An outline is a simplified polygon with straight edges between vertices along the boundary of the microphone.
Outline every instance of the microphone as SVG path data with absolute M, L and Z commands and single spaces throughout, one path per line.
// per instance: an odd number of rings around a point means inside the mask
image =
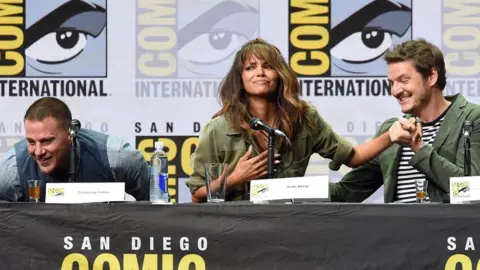
M 75 182 L 76 180 L 77 162 L 77 143 L 76 139 L 77 133 L 80 129 L 81 128 L 81 124 L 79 120 L 75 119 L 74 119 L 70 121 L 69 130 L 69 134 L 72 140 L 71 144 L 70 145 L 70 151 L 69 155 L 70 163 L 69 173 L 70 177 L 69 182 Z
M 279 130 L 264 124 L 260 119 L 253 117 L 250 121 L 250 127 L 255 130 L 263 130 L 270 134 L 272 132 L 280 136 L 287 137 L 284 133 Z
M 465 121 L 464 122 L 463 130 L 464 132 L 464 136 L 468 136 L 469 137 L 471 132 L 472 132 L 474 123 L 473 125 L 472 121 L 467 120 Z
M 471 176 L 471 150 L 470 135 L 472 132 L 474 124 L 473 125 L 472 121 L 466 120 L 468 121 L 465 121 L 463 126 L 464 146 L 464 176 Z
M 79 120 L 75 119 L 72 119 L 69 126 L 69 132 L 70 136 L 76 136 L 76 135 L 78 131 L 81 127 L 81 124 Z
M 282 132 L 274 128 L 264 124 L 260 119 L 254 117 L 250 121 L 250 127 L 255 130 L 263 130 L 267 132 L 268 134 L 268 178 L 271 179 L 275 177 L 274 158 L 275 139 L 275 135 L 277 135 L 282 136 L 288 140 L 288 137 Z

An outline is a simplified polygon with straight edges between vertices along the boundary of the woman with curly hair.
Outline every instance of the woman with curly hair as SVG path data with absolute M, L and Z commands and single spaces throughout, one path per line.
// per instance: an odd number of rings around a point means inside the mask
M 191 157 L 193 173 L 186 184 L 192 192 L 192 202 L 205 202 L 207 196 L 204 163 L 227 163 L 226 201 L 248 199 L 248 184 L 251 180 L 266 178 L 268 162 L 268 137 L 266 132 L 251 129 L 249 124 L 251 117 L 256 117 L 266 124 L 284 132 L 289 141 L 280 136 L 276 136 L 275 145 L 275 164 L 278 177 L 299 177 L 304 176 L 311 155 L 315 153 L 332 160 L 328 166 L 333 170 L 338 170 L 342 164 L 351 167 L 356 167 L 372 159 L 392 145 L 388 132 L 373 140 L 360 145 L 354 146 L 335 133 L 319 114 L 314 106 L 300 99 L 300 86 L 294 71 L 290 68 L 276 47 L 261 39 L 256 39 L 246 43 L 237 53 L 233 64 L 220 86 L 220 98 L 223 106 L 203 128 L 200 135 L 198 146 Z

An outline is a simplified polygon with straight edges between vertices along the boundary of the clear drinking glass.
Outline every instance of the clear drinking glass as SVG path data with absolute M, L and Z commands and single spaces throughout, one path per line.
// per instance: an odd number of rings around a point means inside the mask
M 38 203 L 40 199 L 41 187 L 41 180 L 28 180 L 28 186 L 29 196 L 30 202 L 36 202 Z
M 227 179 L 226 171 L 229 164 L 223 163 L 206 163 L 205 166 L 205 174 L 207 193 L 207 202 L 224 202 L 226 193 L 226 177 Z
M 418 179 L 420 180 L 416 180 L 416 195 L 417 203 L 424 203 L 426 202 L 427 194 L 428 181 L 424 179 Z

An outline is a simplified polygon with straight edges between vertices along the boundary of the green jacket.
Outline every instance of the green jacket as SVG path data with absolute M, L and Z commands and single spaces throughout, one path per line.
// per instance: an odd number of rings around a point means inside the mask
M 314 106 L 310 105 L 304 116 L 312 119 L 315 126 L 313 130 L 308 128 L 306 121 L 303 121 L 299 128 L 295 130 L 296 135 L 292 143 L 292 148 L 279 148 L 281 142 L 277 141 L 275 145 L 277 151 L 285 149 L 285 152 L 279 152 L 281 155 L 281 162 L 277 168 L 278 173 L 277 178 L 298 177 L 304 176 L 310 157 L 313 153 L 317 153 L 323 157 L 333 160 L 328 166 L 333 170 L 338 170 L 342 164 L 346 163 L 352 153 L 353 145 L 345 139 L 337 135 L 330 126 L 320 116 Z M 199 188 L 206 185 L 204 164 L 209 163 L 228 163 L 227 175 L 233 171 L 238 161 L 247 151 L 250 144 L 253 148 L 254 156 L 259 155 L 259 148 L 250 134 L 242 134 L 233 128 L 223 115 L 210 120 L 204 127 L 199 137 L 199 143 L 195 151 L 191 157 L 191 164 L 194 172 L 186 183 L 192 194 Z M 243 200 L 248 199 L 248 183 L 234 188 L 227 193 L 226 200 Z M 292 165 L 287 168 L 290 163 Z
M 449 193 L 449 177 L 458 177 L 464 175 L 463 167 L 464 155 L 463 124 L 465 120 L 477 121 L 480 117 L 480 106 L 468 102 L 461 94 L 445 97 L 453 103 L 445 116 L 434 141 L 433 145 L 425 145 L 410 159 L 409 164 L 425 175 L 429 181 L 427 193 L 432 202 L 441 202 L 444 195 Z M 330 191 L 331 201 L 340 202 L 362 202 L 377 190 L 384 183 L 384 202 L 394 202 L 397 179 L 397 170 L 401 153 L 401 145 L 394 144 L 373 160 L 347 173 L 339 183 L 330 183 Z M 474 129 L 471 135 L 471 147 L 472 175 L 480 175 L 480 123 Z M 397 119 L 389 119 L 382 124 L 376 136 L 388 131 L 390 127 Z M 406 115 L 407 119 L 412 115 Z

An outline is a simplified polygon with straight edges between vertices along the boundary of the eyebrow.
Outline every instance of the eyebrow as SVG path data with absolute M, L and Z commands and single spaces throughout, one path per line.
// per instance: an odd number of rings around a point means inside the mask
M 47 34 L 52 32 L 52 29 L 56 30 L 66 21 L 76 15 L 86 12 L 101 12 L 105 13 L 106 9 L 98 5 L 94 4 L 87 3 L 81 0 L 71 0 L 55 9 L 31 26 L 26 30 L 25 44 L 27 48 L 29 47 L 41 38 Z
M 42 138 L 38 141 L 47 141 L 52 140 L 56 138 L 55 136 L 51 136 L 49 137 Z M 35 141 L 34 139 L 27 137 L 26 136 L 26 140 L 29 141 Z
M 263 65 L 267 64 L 269 65 L 271 64 L 267 61 L 262 60 L 258 61 L 257 61 L 251 60 L 253 61 L 246 61 L 244 62 L 244 66 L 251 65 L 255 65 L 260 64 L 258 65 Z
M 390 12 L 399 11 L 411 12 L 410 8 L 402 4 L 399 6 L 389 1 L 373 1 L 356 12 L 332 29 L 331 38 L 331 46 L 332 48 L 349 36 L 353 33 L 358 32 L 365 28 L 368 23 L 380 15 Z
M 215 24 L 217 24 L 220 20 L 233 14 L 245 12 L 258 13 L 253 7 L 246 7 L 238 3 L 234 2 L 223 2 L 213 7 L 206 12 L 202 14 L 198 17 L 179 30 L 179 40 L 178 45 L 179 49 L 183 47 L 194 39 L 198 36 L 211 30 Z M 232 27 L 236 27 L 233 24 Z
M 408 77 L 408 75 L 407 74 L 403 74 L 397 77 L 398 78 L 392 79 L 388 78 L 389 81 L 391 81 L 403 79 L 406 77 Z

